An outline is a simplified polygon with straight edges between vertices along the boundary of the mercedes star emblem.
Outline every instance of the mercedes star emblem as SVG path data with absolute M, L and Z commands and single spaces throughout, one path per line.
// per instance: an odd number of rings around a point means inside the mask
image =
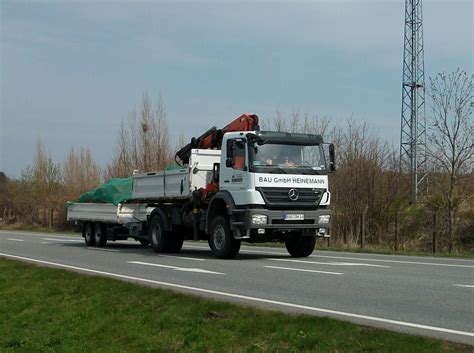
M 288 195 L 291 201 L 295 201 L 298 200 L 299 196 L 299 194 L 297 190 L 295 189 L 290 189 L 288 193 Z

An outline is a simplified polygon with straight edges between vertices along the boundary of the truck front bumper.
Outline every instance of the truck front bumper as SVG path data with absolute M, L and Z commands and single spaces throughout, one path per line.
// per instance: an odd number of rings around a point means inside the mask
M 328 209 L 306 210 L 278 210 L 256 209 L 247 209 L 242 211 L 240 215 L 237 213 L 231 223 L 232 228 L 242 230 L 241 234 L 249 234 L 248 230 L 261 230 L 261 229 L 273 232 L 282 232 L 301 231 L 315 235 L 319 229 L 324 229 L 324 235 L 328 234 L 329 229 L 331 225 L 331 211 Z

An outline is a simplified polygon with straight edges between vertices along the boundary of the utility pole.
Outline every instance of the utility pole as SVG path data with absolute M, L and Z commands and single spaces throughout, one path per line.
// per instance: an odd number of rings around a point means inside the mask
M 415 203 L 427 193 L 426 129 L 425 100 L 424 57 L 422 12 L 422 0 L 405 0 L 405 7 L 404 47 L 403 66 L 402 93 L 401 126 L 400 151 L 400 175 L 407 173 L 410 177 L 410 202 Z

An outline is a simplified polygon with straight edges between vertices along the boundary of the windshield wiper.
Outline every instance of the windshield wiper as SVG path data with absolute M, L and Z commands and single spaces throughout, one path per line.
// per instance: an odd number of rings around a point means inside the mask
M 287 171 L 286 171 L 282 168 L 276 165 L 262 165 L 258 166 L 254 166 L 253 168 L 257 170 L 261 168 L 262 169 L 266 172 L 272 174 L 276 174 L 280 173 L 283 174 L 287 174 Z
M 319 171 L 310 166 L 304 165 L 299 165 L 295 167 L 298 169 L 305 169 L 309 171 L 311 171 L 311 173 L 302 173 L 305 174 L 313 174 L 318 175 L 320 174 Z

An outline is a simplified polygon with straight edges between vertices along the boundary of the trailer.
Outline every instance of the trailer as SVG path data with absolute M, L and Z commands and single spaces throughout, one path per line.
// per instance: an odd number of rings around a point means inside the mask
M 295 257 L 307 257 L 313 252 L 317 236 L 328 237 L 331 223 L 330 196 L 327 174 L 335 170 L 334 145 L 328 144 L 329 160 L 325 156 L 321 135 L 259 131 L 257 116 L 245 113 L 223 129 L 219 130 L 212 128 L 198 138 L 193 139 L 177 153 L 176 159 L 183 162 L 178 168 L 149 173 L 135 174 L 131 177 L 131 193 L 119 203 L 71 203 L 68 207 L 67 217 L 82 234 L 88 246 L 106 246 L 106 242 L 134 238 L 146 246 L 150 244 L 156 253 L 180 251 L 184 240 L 207 240 L 214 255 L 219 258 L 234 258 L 238 253 L 242 241 L 257 243 L 275 241 L 284 242 L 289 253 Z

